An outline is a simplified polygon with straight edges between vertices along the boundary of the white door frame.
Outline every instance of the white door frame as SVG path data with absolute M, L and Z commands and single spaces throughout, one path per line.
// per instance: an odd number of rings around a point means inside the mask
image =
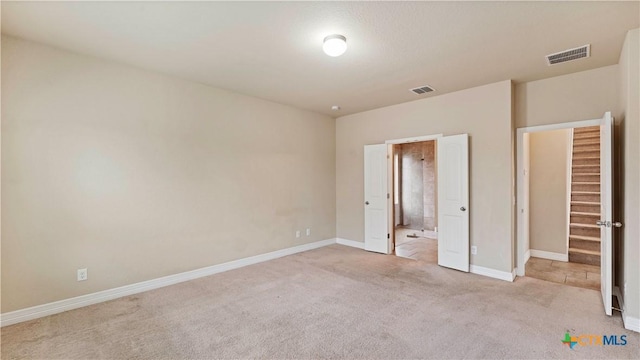
M 529 250 L 529 234 L 525 234 L 522 230 L 528 226 L 529 222 L 529 217 L 522 216 L 524 211 L 521 207 L 524 202 L 525 193 L 529 193 L 529 188 L 524 189 L 524 170 L 523 166 L 524 162 L 524 145 L 523 134 L 529 133 L 556 130 L 577 128 L 577 127 L 600 126 L 603 119 L 586 120 L 554 124 L 517 128 L 517 142 L 516 151 L 517 159 L 516 166 L 517 196 L 516 204 L 517 220 L 517 238 L 516 271 L 516 275 L 521 276 L 525 276 L 525 266 L 527 259 L 526 255 Z M 527 215 L 530 209 L 526 209 Z
M 384 141 L 386 145 L 394 145 L 411 143 L 435 140 L 444 136 L 441 132 L 440 134 L 428 135 L 413 137 L 389 140 Z M 390 196 L 388 208 L 388 222 L 391 226 L 389 229 L 390 236 L 388 245 L 389 253 L 391 253 L 395 246 L 395 236 L 394 213 L 394 209 L 393 196 Z M 388 178 L 389 180 L 387 185 L 389 194 L 394 194 L 393 173 L 393 156 L 390 156 L 388 162 Z

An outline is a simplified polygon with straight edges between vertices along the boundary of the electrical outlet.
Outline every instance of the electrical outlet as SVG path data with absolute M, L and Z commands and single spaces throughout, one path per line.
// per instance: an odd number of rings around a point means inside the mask
M 82 268 L 84 269 L 78 269 L 77 272 L 77 281 L 83 281 L 87 280 L 88 276 L 88 272 L 87 268 Z
M 295 234 L 296 236 L 296 238 L 300 238 L 301 234 L 301 233 L 298 229 Z
M 306 236 L 310 236 L 311 230 L 312 229 L 308 228 L 306 230 Z
M 471 246 L 471 254 L 473 255 L 477 255 L 477 246 Z

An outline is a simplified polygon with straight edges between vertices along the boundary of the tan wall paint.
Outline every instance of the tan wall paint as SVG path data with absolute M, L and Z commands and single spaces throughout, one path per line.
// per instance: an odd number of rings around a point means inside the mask
M 335 119 L 317 114 L 106 61 L 78 55 L 10 37 L 2 37 L 2 313 L 316 241 L 335 237 Z M 89 268 L 89 281 L 76 282 L 76 268 Z M 295 239 L 295 230 L 311 227 L 311 236 Z
M 471 256 L 471 263 L 477 265 L 508 272 L 512 272 L 512 170 L 511 81 L 496 83 L 462 91 L 337 118 L 336 130 L 337 204 L 337 237 L 363 242 L 364 238 L 363 158 L 364 145 L 383 143 L 387 140 L 442 133 L 446 135 L 469 133 L 470 137 L 470 243 L 478 247 L 478 254 Z
M 557 253 L 567 254 L 567 181 L 568 151 L 569 141 L 568 136 L 569 130 L 554 130 L 556 131 L 535 132 L 530 134 L 530 249 Z
M 620 221 L 625 222 L 622 231 L 617 233 L 623 235 L 619 245 L 623 248 L 620 278 L 617 282 L 623 294 L 625 309 L 625 315 L 640 319 L 640 184 L 640 89 L 640 29 L 634 29 L 627 34 L 620 57 L 620 106 L 622 114 L 620 118 L 623 143 L 621 148 L 624 165 L 621 177 L 623 191 L 618 198 L 623 202 L 623 217 Z
M 615 117 L 618 109 L 618 64 L 605 67 L 531 82 L 516 84 L 515 89 L 515 109 L 516 115 L 515 119 L 517 128 L 602 118 L 605 111 L 612 111 Z
M 567 75 L 515 85 L 516 97 L 515 106 L 517 127 L 542 125 L 601 118 L 605 111 L 611 111 L 616 118 L 617 132 L 622 134 L 623 145 L 622 166 L 618 165 L 618 170 L 623 172 L 623 182 L 631 185 L 624 185 L 617 199 L 636 199 L 631 201 L 624 200 L 623 228 L 625 245 L 621 255 L 624 263 L 615 282 L 624 292 L 622 278 L 629 279 L 624 303 L 629 309 L 630 316 L 640 317 L 640 287 L 638 273 L 640 267 L 639 228 L 640 218 L 638 207 L 640 202 L 639 175 L 639 165 L 640 151 L 637 144 L 640 140 L 638 109 L 638 67 L 638 29 L 627 34 L 619 64 Z

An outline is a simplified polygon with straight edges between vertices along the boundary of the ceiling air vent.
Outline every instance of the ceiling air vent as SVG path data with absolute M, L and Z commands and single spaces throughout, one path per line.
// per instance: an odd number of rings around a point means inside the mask
M 426 85 L 424 86 L 423 86 L 411 89 L 409 90 L 412 92 L 419 95 L 435 91 L 436 90 L 427 85 Z
M 575 60 L 583 58 L 590 57 L 590 44 L 576 48 L 570 49 L 560 52 L 548 55 L 546 57 L 547 62 L 549 66 L 557 64 Z

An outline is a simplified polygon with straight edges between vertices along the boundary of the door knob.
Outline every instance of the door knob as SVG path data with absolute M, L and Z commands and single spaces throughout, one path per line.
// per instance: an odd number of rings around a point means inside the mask
M 369 205 L 369 202 L 367 201 L 366 200 L 365 205 Z
M 466 211 L 466 209 L 463 205 L 463 207 L 460 207 L 461 212 L 462 211 Z
M 623 224 L 619 222 L 615 222 L 605 221 L 598 220 L 597 222 L 596 220 L 596 225 L 606 227 L 617 227 L 619 228 L 623 226 Z

